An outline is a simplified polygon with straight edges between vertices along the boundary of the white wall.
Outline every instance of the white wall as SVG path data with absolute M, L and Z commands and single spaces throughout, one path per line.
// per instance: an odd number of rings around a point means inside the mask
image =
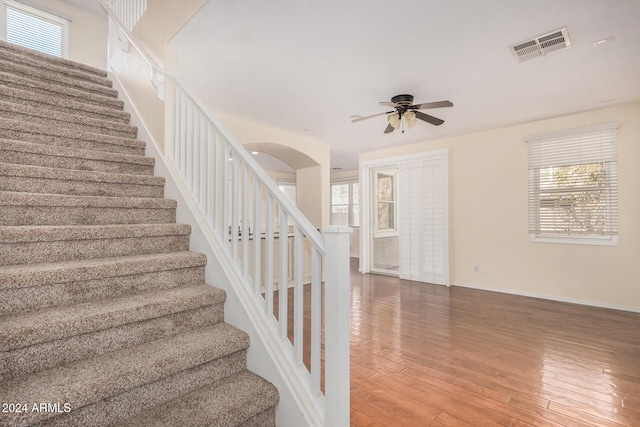
M 468 286 L 640 311 L 640 102 L 523 124 L 515 126 L 403 146 L 361 154 L 360 161 L 364 161 L 443 148 L 450 149 L 450 216 L 451 280 L 454 285 Z M 582 127 L 607 122 L 618 122 L 619 176 L 619 218 L 620 228 L 619 247 L 536 243 L 530 242 L 528 233 L 527 164 L 527 147 L 523 137 L 531 134 Z
M 107 63 L 107 39 L 108 27 L 106 14 L 97 15 L 56 0 L 29 0 L 27 3 L 71 20 L 69 41 L 70 45 L 70 55 L 69 59 L 102 69 L 106 69 Z

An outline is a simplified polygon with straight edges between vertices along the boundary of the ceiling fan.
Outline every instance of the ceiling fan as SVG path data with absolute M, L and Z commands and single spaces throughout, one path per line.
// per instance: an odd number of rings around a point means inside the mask
M 450 107 L 454 105 L 449 101 L 442 101 L 417 104 L 413 104 L 413 95 L 403 94 L 392 97 L 390 102 L 380 102 L 381 105 L 394 108 L 393 110 L 362 117 L 353 118 L 352 123 L 386 114 L 389 123 L 384 133 L 390 133 L 401 126 L 404 134 L 404 129 L 402 125 L 405 121 L 409 128 L 416 124 L 416 120 L 421 120 L 437 126 L 441 125 L 445 121 L 435 117 L 424 113 L 418 110 L 437 108 Z

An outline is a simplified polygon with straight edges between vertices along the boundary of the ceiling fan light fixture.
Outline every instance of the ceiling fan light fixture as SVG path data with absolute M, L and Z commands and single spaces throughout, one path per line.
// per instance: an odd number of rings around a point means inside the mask
M 403 116 L 406 123 L 409 128 L 413 127 L 416 123 L 417 121 L 416 117 L 416 113 L 413 111 L 407 111 Z
M 401 123 L 399 114 L 398 113 L 394 113 L 387 116 L 389 124 L 395 129 L 399 128 Z

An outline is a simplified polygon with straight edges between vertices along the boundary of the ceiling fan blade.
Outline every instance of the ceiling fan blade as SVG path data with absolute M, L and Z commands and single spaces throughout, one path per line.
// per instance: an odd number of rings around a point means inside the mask
M 380 105 L 382 105 L 395 108 L 397 106 L 396 103 L 392 102 L 379 102 Z
M 387 111 L 389 112 L 384 112 L 371 115 L 362 117 L 359 117 L 351 120 L 352 124 L 353 123 L 367 119 L 383 115 L 385 115 L 395 112 L 393 111 Z
M 393 132 L 395 128 L 389 124 L 388 125 L 386 128 L 384 132 L 385 134 Z
M 437 118 L 419 111 L 415 111 L 416 117 L 416 118 L 437 126 L 438 126 L 444 123 L 444 120 Z
M 451 107 L 453 106 L 452 102 L 448 101 L 440 101 L 438 102 L 434 102 L 418 104 L 409 107 L 409 109 L 421 110 L 422 109 L 440 108 L 445 107 Z

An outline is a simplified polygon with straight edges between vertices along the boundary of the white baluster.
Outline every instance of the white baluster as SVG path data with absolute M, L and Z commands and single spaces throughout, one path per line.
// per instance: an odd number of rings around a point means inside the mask
M 222 167 L 222 180 L 221 184 L 222 198 L 222 236 L 226 247 L 229 243 L 230 226 L 229 221 L 230 208 L 229 203 L 229 181 L 230 177 L 229 170 L 229 159 L 230 151 L 226 139 L 223 139 L 222 146 L 223 150 L 222 151 L 223 158 L 221 159 Z
M 255 295 L 259 294 L 261 290 L 262 277 L 261 276 L 261 269 L 262 265 L 261 260 L 261 223 L 262 219 L 261 215 L 262 207 L 262 186 L 258 178 L 254 175 L 254 186 L 253 190 L 254 198 L 253 238 L 254 245 L 253 248 L 253 273 L 254 287 L 253 291 Z
M 293 259 L 294 267 L 294 335 L 295 361 L 297 365 L 303 366 L 303 358 L 304 318 L 304 235 L 298 226 L 294 226 L 294 255 Z
M 264 259 L 265 283 L 265 314 L 273 314 L 273 293 L 274 271 L 274 207 L 273 196 L 269 193 L 266 194 L 266 234 Z
M 249 212 L 250 190 L 250 175 L 246 163 L 242 162 L 242 228 L 241 232 L 242 244 L 242 271 L 244 277 L 248 277 L 249 273 L 249 225 L 250 221 Z
M 311 284 L 311 367 L 310 365 L 312 390 L 316 394 L 321 394 L 321 340 L 322 318 L 322 282 L 321 278 L 322 268 L 322 259 L 318 249 L 314 247 L 311 252 L 312 283 Z
M 279 302 L 278 319 L 280 326 L 280 337 L 283 341 L 287 339 L 288 325 L 288 216 L 282 205 L 278 205 L 279 223 L 279 294 Z
M 234 150 L 231 164 L 232 166 L 232 192 L 231 196 L 232 200 L 231 216 L 232 214 L 231 225 L 231 234 L 232 256 L 234 261 L 238 261 L 239 217 L 238 209 L 239 199 L 239 169 L 240 161 L 239 157 Z

